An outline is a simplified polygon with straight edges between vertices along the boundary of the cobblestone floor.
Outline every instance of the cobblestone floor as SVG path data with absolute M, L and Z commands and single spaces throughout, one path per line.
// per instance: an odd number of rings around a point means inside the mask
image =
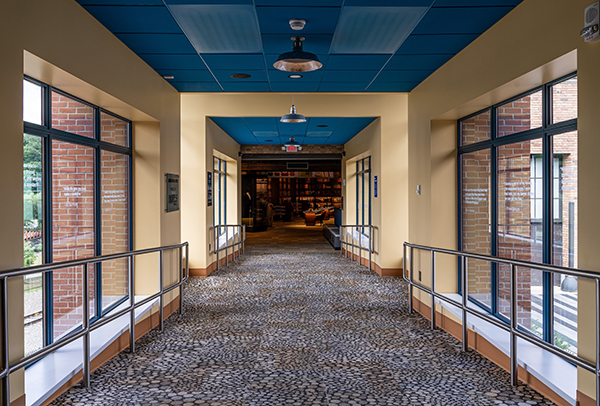
M 442 330 L 430 331 L 428 322 L 419 315 L 407 315 L 407 284 L 395 278 L 383 278 L 327 249 L 319 227 L 301 231 L 299 236 L 289 228 L 272 231 L 273 239 L 250 235 L 245 256 L 207 278 L 190 280 L 185 287 L 183 315 L 174 314 L 166 321 L 164 334 L 154 331 L 140 339 L 135 356 L 124 352 L 93 373 L 91 390 L 74 387 L 51 405 L 220 405 L 225 406 L 286 405 L 553 405 L 550 401 L 526 386 L 510 387 L 508 374 L 473 351 L 463 354 L 459 342 Z

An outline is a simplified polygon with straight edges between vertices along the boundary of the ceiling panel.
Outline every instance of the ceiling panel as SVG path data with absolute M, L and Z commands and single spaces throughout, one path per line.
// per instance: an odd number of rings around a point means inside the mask
M 335 37 L 332 44 L 331 52 L 337 54 L 389 54 L 394 53 L 414 28 L 428 9 L 424 7 L 351 7 L 345 6 L 342 12 L 335 33 Z
M 204 5 L 173 5 L 169 8 L 198 53 L 255 53 L 262 52 L 260 33 L 255 17 L 254 6 Z
M 165 7 L 133 6 L 86 6 L 85 9 L 97 19 L 107 28 L 114 33 L 182 33 L 179 26 Z
M 333 132 L 338 126 L 342 119 L 341 117 L 311 117 L 308 123 L 307 132 L 314 131 L 329 131 Z
M 277 118 L 273 117 L 247 117 L 243 119 L 250 131 L 255 132 L 259 131 L 268 132 L 272 132 L 277 133 L 278 129 Z
M 121 34 L 114 34 L 132 50 L 139 54 L 155 53 L 176 54 L 194 54 L 195 50 L 191 45 L 186 36 L 182 34 L 132 34 L 125 33 Z
M 413 32 L 413 34 L 481 34 L 503 17 L 513 8 L 511 7 L 466 7 L 450 8 L 431 8 L 418 25 Z
M 453 35 L 413 35 L 409 36 L 399 49 L 396 54 L 455 54 L 459 52 L 479 36 L 475 34 L 455 34 Z
M 298 35 L 300 32 L 292 30 L 289 24 L 289 19 L 303 19 L 307 22 L 305 27 L 302 31 L 302 37 L 305 34 L 334 34 L 340 10 L 340 7 L 256 7 L 256 11 L 261 31 L 264 34 L 283 34 Z
M 251 70 L 261 70 L 265 69 L 265 64 L 263 54 L 254 54 L 250 55 L 246 54 L 205 54 L 201 56 L 211 70 L 226 70 L 230 69 L 243 71 L 244 69 Z
M 174 75 L 175 79 L 169 81 L 178 91 L 285 92 L 409 92 L 513 9 L 522 0 L 76 0 L 80 4 L 161 75 Z M 316 54 L 324 66 L 318 71 L 302 73 L 301 79 L 289 79 L 289 72 L 276 71 L 273 66 L 280 53 L 292 51 L 292 36 L 304 36 L 304 50 Z M 289 19 L 305 19 L 307 23 L 303 31 L 293 31 L 289 25 Z M 251 78 L 243 80 L 230 78 L 232 73 L 249 73 Z M 333 133 L 327 143 L 337 136 Z
M 185 70 L 163 69 L 157 69 L 157 71 L 161 76 L 170 75 L 174 76 L 174 79 L 169 79 L 170 82 L 174 81 L 181 82 L 214 82 L 214 79 L 211 73 L 207 69 L 201 70 Z
M 140 57 L 153 68 L 157 70 L 160 69 L 172 69 L 187 70 L 206 69 L 206 66 L 200 57 L 196 54 L 139 54 Z
M 266 70 L 253 70 L 243 69 L 242 71 L 238 70 L 212 70 L 212 72 L 216 78 L 220 82 L 237 82 L 241 83 L 248 82 L 268 82 Z M 231 74 L 243 73 L 251 75 L 251 77 L 246 79 L 240 79 L 232 78 Z

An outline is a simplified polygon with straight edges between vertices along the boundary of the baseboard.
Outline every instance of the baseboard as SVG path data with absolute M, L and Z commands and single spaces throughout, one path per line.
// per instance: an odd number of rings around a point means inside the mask
M 90 368 L 93 372 L 105 363 L 124 350 L 129 347 L 129 332 L 127 331 L 120 336 L 97 356 L 90 362 Z M 152 330 L 160 325 L 160 312 L 155 312 L 154 314 L 136 323 L 135 328 L 136 341 Z M 56 391 L 56 392 L 43 402 L 41 406 L 47 406 L 68 390 L 76 385 L 83 380 L 83 372 L 81 370 L 67 382 Z M 168 304 L 164 307 L 163 314 L 163 319 L 167 319 L 172 314 L 179 308 L 179 294 Z M 14 400 L 11 404 L 21 405 Z M 22 406 L 25 406 L 25 401 L 24 394 Z
M 578 390 L 576 395 L 577 401 L 577 406 L 596 406 L 596 400 L 583 393 L 579 391 Z
M 491 343 L 473 330 L 469 329 L 468 334 L 469 347 L 475 350 L 488 359 L 506 371 L 510 373 L 510 358 Z M 519 380 L 525 383 L 544 396 L 560 406 L 573 406 L 568 401 L 564 399 L 534 376 L 520 366 L 518 367 L 518 376 Z M 449 318 L 436 310 L 436 326 L 442 329 L 462 342 L 462 325 L 458 322 Z M 431 307 L 413 296 L 413 308 L 425 318 L 431 321 Z M 581 405 L 587 405 L 582 402 Z M 593 401 L 594 406 L 596 401 Z
M 24 393 L 23 395 L 16 399 L 11 401 L 10 404 L 12 406 L 26 406 L 26 396 Z
M 208 277 L 211 273 L 217 269 L 217 261 L 213 261 L 207 268 L 190 268 L 190 277 Z M 228 257 L 223 256 L 219 261 L 220 267 L 226 266 L 227 261 L 232 261 L 240 256 L 241 254 L 240 250 L 236 250 L 235 253 L 228 254 Z
M 372 270 L 382 277 L 403 277 L 402 268 L 382 268 L 377 264 L 373 261 L 371 261 L 371 270 Z M 369 262 L 368 258 L 360 258 L 360 264 L 368 268 L 369 266 Z M 352 261 L 357 262 L 359 261 L 359 254 L 352 254 Z M 341 250 L 343 256 L 350 259 L 350 257 L 346 251 L 343 247 Z

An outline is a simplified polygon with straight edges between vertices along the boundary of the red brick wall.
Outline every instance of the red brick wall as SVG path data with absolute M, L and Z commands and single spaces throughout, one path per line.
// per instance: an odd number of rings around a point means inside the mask
M 128 241 L 129 237 L 128 230 L 128 156 L 121 154 L 105 151 L 101 151 L 101 172 L 102 244 L 102 255 L 128 251 Z M 103 262 L 102 267 L 102 290 L 105 304 L 109 296 L 114 297 L 120 297 L 127 294 L 128 264 L 126 258 L 117 261 Z
M 68 97 L 52 91 L 52 128 L 88 137 L 94 137 L 94 109 L 91 107 Z
M 466 145 L 491 139 L 491 110 L 487 111 L 482 113 L 467 120 L 461 122 L 462 145 Z
M 128 141 L 129 127 L 127 122 L 105 113 L 101 111 L 100 115 L 101 135 L 101 140 L 107 142 L 124 146 L 128 146 Z
M 53 261 L 56 262 L 94 256 L 94 195 L 93 190 L 94 152 L 92 148 L 59 141 L 52 141 L 52 186 L 53 210 L 52 217 Z M 81 313 L 73 311 L 82 305 L 81 278 L 81 266 L 54 271 L 53 275 L 54 337 L 59 336 L 81 322 Z M 90 282 L 90 292 L 93 292 L 93 273 Z

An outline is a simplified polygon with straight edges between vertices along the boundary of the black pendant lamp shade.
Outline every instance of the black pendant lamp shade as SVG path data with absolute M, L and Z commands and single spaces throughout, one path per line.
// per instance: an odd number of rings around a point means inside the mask
M 290 114 L 287 114 L 281 117 L 280 122 L 287 123 L 301 123 L 306 122 L 306 118 L 302 115 L 296 113 L 296 108 L 294 104 L 293 103 L 290 109 Z
M 303 51 L 302 41 L 305 39 L 302 37 L 291 37 L 294 42 L 292 51 L 281 54 L 273 66 L 279 70 L 289 72 L 310 72 L 321 68 L 322 64 L 316 55 L 308 52 Z
M 284 145 L 285 146 L 299 147 L 300 145 L 299 143 L 295 141 L 293 134 L 290 138 Z

